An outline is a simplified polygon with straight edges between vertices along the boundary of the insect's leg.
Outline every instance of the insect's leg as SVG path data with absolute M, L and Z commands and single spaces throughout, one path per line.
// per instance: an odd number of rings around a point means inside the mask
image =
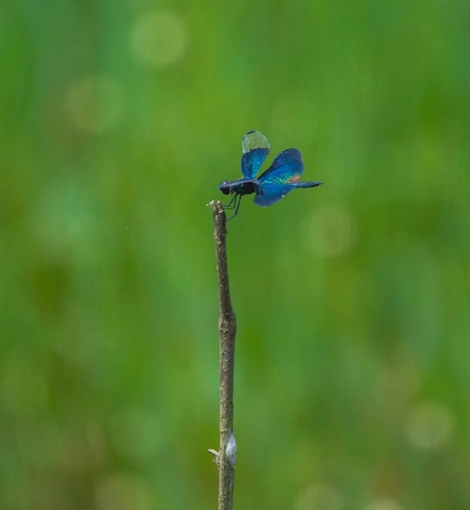
M 231 198 L 228 204 L 223 206 L 224 209 L 233 209 L 235 206 L 234 201 L 236 201 L 236 199 L 237 195 L 235 193 Z
M 232 219 L 236 216 L 237 216 L 240 206 L 241 202 L 242 195 L 239 195 L 239 198 L 237 202 L 236 201 L 236 206 L 234 214 L 226 221 L 228 221 Z

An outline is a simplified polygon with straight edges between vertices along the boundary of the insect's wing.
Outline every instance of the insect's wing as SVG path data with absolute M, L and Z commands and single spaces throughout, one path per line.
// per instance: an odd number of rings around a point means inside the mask
M 278 154 L 270 167 L 261 175 L 259 179 L 261 183 L 282 184 L 295 183 L 299 182 L 301 176 L 303 171 L 303 165 L 300 152 L 296 149 L 288 149 Z
M 242 137 L 242 148 L 243 154 L 241 162 L 241 169 L 245 178 L 249 179 L 253 179 L 259 171 L 263 163 L 269 153 L 270 147 L 267 138 L 258 131 L 249 131 Z
M 273 204 L 283 198 L 284 196 L 297 187 L 295 184 L 261 184 L 261 193 L 257 193 L 254 200 L 254 203 L 259 206 L 269 206 Z
M 261 191 L 256 196 L 254 202 L 260 206 L 268 206 L 273 204 L 281 199 L 292 190 L 295 189 L 303 171 L 303 165 L 300 152 L 296 149 L 287 149 L 279 154 L 275 159 L 272 164 L 259 178 Z

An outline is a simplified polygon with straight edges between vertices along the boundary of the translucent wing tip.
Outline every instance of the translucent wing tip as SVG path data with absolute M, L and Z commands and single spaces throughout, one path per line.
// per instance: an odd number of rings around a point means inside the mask
M 269 143 L 266 137 L 260 132 L 255 130 L 251 130 L 244 135 L 242 139 L 242 150 L 244 154 L 258 148 L 270 149 Z

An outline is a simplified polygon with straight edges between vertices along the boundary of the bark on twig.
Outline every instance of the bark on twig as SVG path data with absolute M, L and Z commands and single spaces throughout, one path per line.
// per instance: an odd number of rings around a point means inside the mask
M 236 317 L 232 308 L 229 287 L 229 278 L 227 261 L 226 238 L 227 233 L 226 226 L 226 216 L 221 202 L 212 201 L 210 205 L 213 213 L 215 228 L 215 240 L 220 313 L 219 322 L 220 362 L 220 417 L 219 421 L 220 443 L 219 451 L 208 450 L 213 456 L 218 468 L 219 478 L 219 489 L 218 510 L 232 510 L 233 505 L 234 476 L 237 448 L 233 428 L 233 398 L 234 376 L 234 362 L 236 327 Z

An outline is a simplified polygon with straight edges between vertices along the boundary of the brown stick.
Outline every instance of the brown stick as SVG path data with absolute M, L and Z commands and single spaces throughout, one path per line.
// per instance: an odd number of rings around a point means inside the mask
M 219 324 L 220 358 L 220 417 L 219 422 L 220 444 L 219 452 L 208 450 L 213 456 L 218 467 L 219 479 L 219 489 L 218 510 L 232 510 L 233 504 L 234 477 L 237 448 L 233 431 L 233 399 L 234 377 L 234 363 L 236 328 L 236 317 L 232 308 L 230 295 L 226 245 L 226 217 L 221 201 L 216 202 L 212 201 L 210 204 L 213 214 L 215 229 L 214 235 L 215 239 L 220 313 Z

